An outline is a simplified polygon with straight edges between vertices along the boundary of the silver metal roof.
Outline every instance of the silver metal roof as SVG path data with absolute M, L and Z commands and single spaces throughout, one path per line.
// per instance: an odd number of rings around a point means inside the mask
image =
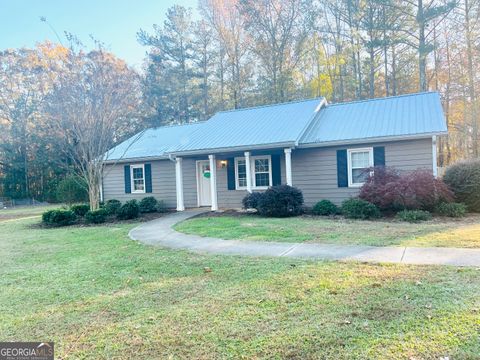
M 158 157 L 165 157 L 170 152 L 174 151 L 180 144 L 189 142 L 191 133 L 205 123 L 193 123 L 191 124 L 167 126 L 148 129 L 135 135 L 116 146 L 107 153 L 107 161 L 115 161 L 123 159 Z
M 310 144 L 325 145 L 332 143 L 378 138 L 419 136 L 446 133 L 447 129 L 439 94 L 435 92 L 420 93 L 345 103 L 328 105 L 322 109 L 320 114 L 313 122 L 300 141 L 300 145 Z
M 447 129 L 439 95 L 436 91 L 338 104 L 326 105 L 325 98 L 320 98 L 280 104 L 220 112 L 205 122 L 149 129 L 123 142 L 108 152 L 107 161 L 165 157 L 171 154 L 185 155 L 233 151 L 243 149 L 255 149 L 294 146 L 306 147 L 311 146 L 326 146 L 337 143 L 354 143 L 369 141 L 415 137 L 423 137 L 446 133 Z
M 250 108 L 219 112 L 194 131 L 186 142 L 180 144 L 174 152 L 179 153 L 185 152 L 187 153 L 205 150 L 215 150 L 233 148 L 259 147 L 263 145 L 282 144 L 292 144 L 296 143 L 317 113 L 324 102 L 324 98 L 317 98 L 308 100 Z

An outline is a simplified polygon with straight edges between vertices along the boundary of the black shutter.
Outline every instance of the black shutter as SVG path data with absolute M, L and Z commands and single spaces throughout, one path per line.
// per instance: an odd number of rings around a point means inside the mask
M 131 193 L 131 178 L 130 169 L 130 165 L 125 165 L 124 168 L 124 179 L 125 189 L 125 193 Z
M 374 150 L 374 166 L 385 166 L 385 147 L 374 147 L 373 152 Z
M 272 156 L 271 154 L 272 174 L 272 185 L 274 186 L 281 185 L 281 166 L 280 155 L 278 154 L 273 154 Z
M 235 190 L 235 163 L 234 158 L 228 158 L 227 161 L 227 182 L 228 190 Z
M 348 187 L 348 173 L 347 156 L 347 152 L 346 148 L 341 150 L 337 150 L 337 179 L 338 187 Z
M 144 165 L 145 173 L 145 187 L 146 193 L 152 193 L 152 179 L 151 164 L 146 164 Z

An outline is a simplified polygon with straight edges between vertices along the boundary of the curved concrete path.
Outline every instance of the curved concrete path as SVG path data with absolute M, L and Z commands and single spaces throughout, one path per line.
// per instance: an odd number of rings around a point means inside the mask
M 440 248 L 392 247 L 386 247 L 300 243 L 267 242 L 228 240 L 184 234 L 173 230 L 172 226 L 179 222 L 204 212 L 206 210 L 189 210 L 168 215 L 140 225 L 129 232 L 129 238 L 151 245 L 158 245 L 175 249 L 184 249 L 197 252 L 217 254 L 252 256 L 287 257 L 309 259 L 347 260 L 370 262 L 380 262 L 414 264 L 426 264 L 464 266 L 480 266 L 480 249 Z

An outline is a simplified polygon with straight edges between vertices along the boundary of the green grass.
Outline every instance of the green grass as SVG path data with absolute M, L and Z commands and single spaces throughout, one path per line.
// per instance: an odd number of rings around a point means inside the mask
M 341 218 L 316 217 L 274 218 L 265 218 L 254 215 L 202 217 L 193 218 L 176 225 L 175 229 L 182 232 L 204 236 L 231 239 L 286 242 L 307 242 L 383 246 L 455 247 L 480 248 L 480 215 L 471 215 L 463 219 L 455 219 L 443 218 L 420 223 L 409 223 L 393 220 L 366 221 L 362 220 L 348 220 Z
M 55 205 L 35 206 L 21 206 L 13 208 L 4 209 L 0 208 L 0 222 L 14 219 L 39 216 L 44 212 L 51 209 L 59 208 L 62 206 L 56 203 Z
M 44 229 L 33 226 L 40 220 L 28 218 L 0 223 L 0 340 L 7 341 L 55 340 L 56 358 L 125 359 L 189 358 L 204 359 L 218 358 L 367 359 L 439 359 L 442 355 L 455 359 L 477 359 L 480 352 L 478 333 L 480 326 L 480 270 L 439 267 L 301 261 L 282 258 L 252 258 L 202 255 L 145 246 L 128 239 L 127 232 L 135 224 L 117 224 L 109 226 Z M 213 271 L 204 272 L 206 266 Z

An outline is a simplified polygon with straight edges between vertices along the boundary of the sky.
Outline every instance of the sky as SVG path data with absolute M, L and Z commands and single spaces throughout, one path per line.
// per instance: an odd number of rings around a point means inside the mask
M 173 5 L 177 4 L 190 8 L 195 12 L 197 7 L 197 0 L 0 0 L 0 51 L 8 48 L 33 47 L 37 43 L 47 40 L 58 42 L 55 32 L 47 25 L 50 24 L 59 35 L 61 40 L 65 43 L 64 31 L 66 31 L 76 35 L 86 46 L 92 46 L 90 34 L 106 45 L 107 49 L 136 68 L 140 70 L 147 48 L 137 43 L 136 34 L 140 28 L 151 32 L 153 24 L 164 24 L 166 10 Z M 42 16 L 46 18 L 49 24 L 39 20 Z

